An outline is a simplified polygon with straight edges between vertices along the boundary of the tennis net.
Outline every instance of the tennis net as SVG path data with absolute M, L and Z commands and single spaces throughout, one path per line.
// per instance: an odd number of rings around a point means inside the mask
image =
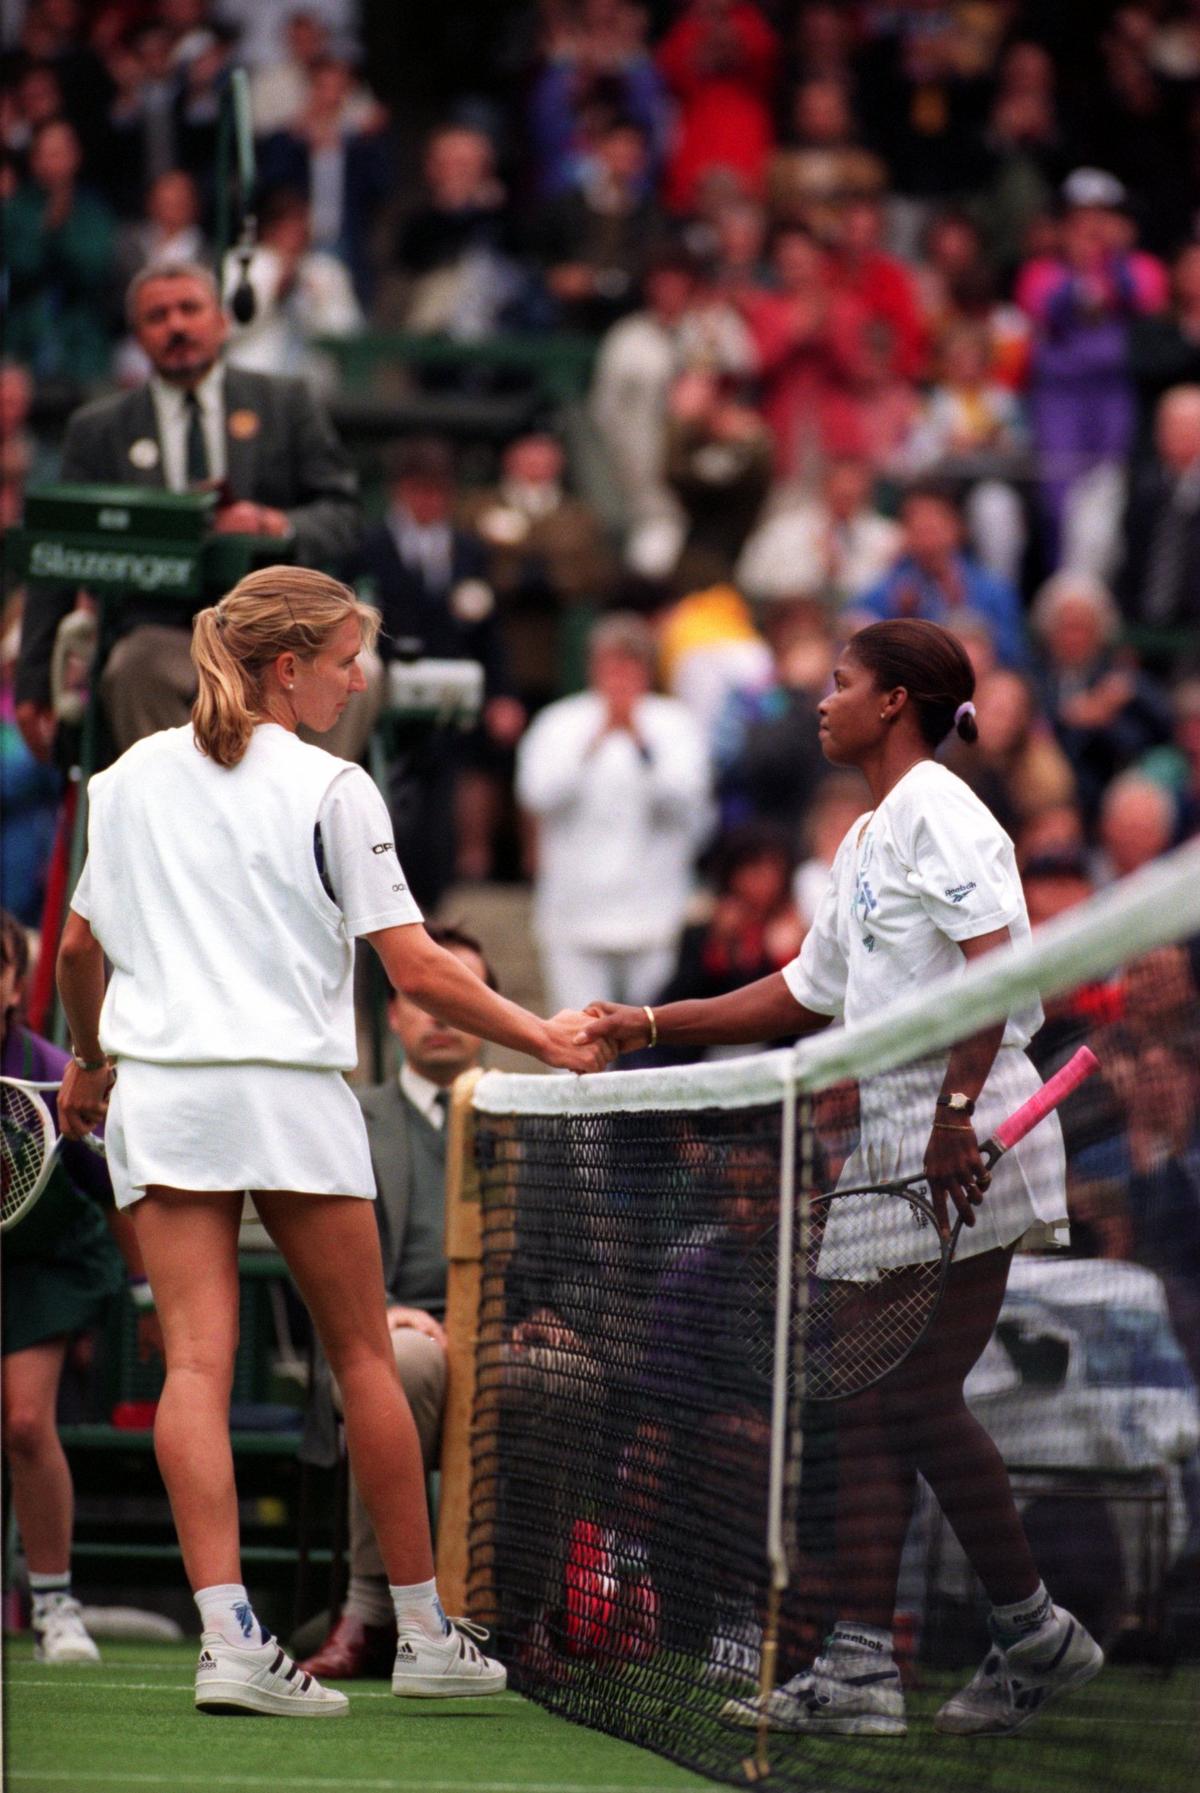
M 467 1610 L 494 1626 L 515 1687 L 549 1708 L 729 1782 L 832 1789 L 939 1788 L 1182 1788 L 1193 1772 L 1200 1651 L 1196 1590 L 1200 1516 L 1200 1004 L 1190 937 L 1200 933 L 1200 850 L 1189 849 L 1037 932 L 1032 945 L 987 956 L 953 986 L 858 1029 L 835 1029 L 789 1052 L 586 1079 L 484 1075 L 456 1117 L 465 1152 L 450 1329 L 472 1346 L 456 1395 L 467 1435 Z M 986 1453 L 965 1452 L 940 1358 L 920 1342 L 902 1364 L 884 1286 L 938 1257 L 937 1226 L 895 1196 L 866 1196 L 868 1252 L 855 1258 L 844 1188 L 918 1170 L 948 1046 L 1039 1001 L 1046 1014 L 1028 1049 L 1004 1045 L 979 1106 L 979 1138 L 1046 1077 L 1087 1043 L 1102 1068 L 1000 1164 L 954 1270 L 935 1320 L 940 1351 L 975 1358 L 966 1398 L 1003 1457 L 1034 1556 L 1052 1594 L 1105 1648 L 1108 1666 L 1014 1738 L 947 1735 L 933 1721 L 988 1652 L 987 1601 L 971 1560 L 992 1578 L 1012 1573 Z M 885 1598 L 899 1676 L 882 1695 L 891 1735 L 813 1731 L 811 1700 L 763 1696 L 808 1673 L 838 1618 L 864 1623 Z M 983 1269 L 993 1211 L 1032 1202 L 1027 1237 L 992 1316 Z M 1048 1194 L 1064 1176 L 1072 1239 L 1064 1250 Z M 898 1412 L 922 1448 L 896 1442 Z M 893 1209 L 911 1231 L 895 1244 Z

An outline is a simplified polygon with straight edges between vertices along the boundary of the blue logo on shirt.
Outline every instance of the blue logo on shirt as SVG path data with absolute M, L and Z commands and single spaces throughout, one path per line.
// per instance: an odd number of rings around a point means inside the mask
M 976 883 L 973 881 L 953 887 L 945 888 L 944 895 L 956 905 L 960 904 L 969 894 L 977 888 Z

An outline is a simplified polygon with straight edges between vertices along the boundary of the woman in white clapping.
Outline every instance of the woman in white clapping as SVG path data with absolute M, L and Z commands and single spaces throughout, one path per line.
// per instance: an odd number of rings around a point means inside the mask
M 203 1627 L 195 1700 L 201 1710 L 337 1717 L 349 1703 L 296 1668 L 253 1613 L 242 1580 L 228 1410 L 238 1326 L 237 1242 L 243 1195 L 247 1191 L 305 1298 L 343 1394 L 348 1451 L 388 1569 L 400 1635 L 392 1692 L 418 1696 L 493 1693 L 505 1686 L 505 1671 L 445 1618 L 437 1596 L 419 1447 L 388 1339 L 370 1160 L 362 1114 L 343 1076 L 356 1059 L 352 988 L 355 937 L 368 938 L 396 988 L 454 1024 L 571 1070 L 595 1069 L 609 1053 L 572 1044 L 578 1017 L 542 1021 L 498 996 L 428 937 L 397 860 L 385 803 L 364 771 L 299 740 L 298 726 L 326 732 L 363 681 L 358 654 L 375 639 L 379 618 L 344 586 L 318 572 L 280 566 L 255 572 L 196 619 L 192 651 L 200 682 L 191 725 L 146 737 L 90 783 L 89 855 L 64 932 L 57 975 L 75 1051 L 59 1100 L 64 1132 L 77 1136 L 108 1111 L 107 1146 L 117 1205 L 130 1211 L 163 1327 L 167 1375 L 156 1419 L 155 1446 Z

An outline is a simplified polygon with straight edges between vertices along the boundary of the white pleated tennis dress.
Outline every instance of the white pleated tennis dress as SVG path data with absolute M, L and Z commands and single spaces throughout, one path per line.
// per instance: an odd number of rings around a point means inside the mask
M 941 976 L 966 970 L 959 943 L 1006 927 L 1014 943 L 1029 939 L 1030 928 L 1011 840 L 965 782 L 932 759 L 909 769 L 876 810 L 856 820 L 837 852 L 824 898 L 798 956 L 782 972 L 792 993 L 804 1007 L 849 1023 L 875 1017 L 883 1007 L 907 993 L 915 997 Z M 1067 1244 L 1065 1161 L 1059 1120 L 1053 1114 L 998 1162 L 972 1228 L 962 1228 L 955 1256 L 960 1259 L 1021 1240 L 1028 1247 Z M 843 1189 L 920 1174 L 948 1058 L 940 1054 L 861 1081 L 859 1142 L 838 1179 Z M 979 1140 L 1040 1087 L 1040 1078 L 1023 1050 L 1044 1019 L 1037 1002 L 1013 1012 L 972 1118 Z M 836 1266 L 822 1248 L 821 1273 L 836 1275 Z M 914 1249 L 905 1261 L 919 1261 L 937 1248 Z M 837 1235 L 827 1229 L 826 1243 L 833 1254 Z
M 263 723 L 236 768 L 224 769 L 198 750 L 190 725 L 146 737 L 89 782 L 89 855 L 71 906 L 87 920 L 113 966 L 100 1020 L 100 1043 L 119 1065 L 106 1128 L 108 1160 L 118 1207 L 128 1207 L 152 1184 L 191 1191 L 287 1190 L 374 1198 L 375 1186 L 362 1114 L 343 1074 L 357 1062 L 352 984 L 355 936 L 422 921 L 397 860 L 386 804 L 366 773 L 272 723 Z

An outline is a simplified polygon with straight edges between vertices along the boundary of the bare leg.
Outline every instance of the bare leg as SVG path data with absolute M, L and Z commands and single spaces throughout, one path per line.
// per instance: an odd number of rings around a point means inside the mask
M 996 1250 L 951 1266 L 938 1316 L 911 1356 L 875 1388 L 845 1404 L 839 1416 L 837 1553 L 840 1615 L 886 1629 L 891 1627 L 900 1557 L 911 1518 L 918 1472 L 925 1477 L 991 1600 L 998 1605 L 1023 1600 L 1036 1590 L 1039 1579 L 998 1449 L 964 1402 L 963 1383 L 990 1338 L 1002 1304 L 1012 1250 Z
M 390 1584 L 410 1585 L 432 1579 L 434 1568 L 419 1438 L 397 1374 L 386 1318 L 385 1289 L 376 1224 L 371 1204 L 355 1197 L 300 1195 L 274 1191 L 255 1193 L 255 1204 L 266 1228 L 288 1263 L 312 1316 L 341 1394 L 348 1450 L 355 1481 L 374 1529 Z
M 66 1338 L 55 1338 L 5 1356 L 0 1362 L 3 1415 L 3 1446 L 10 1468 L 14 1510 L 29 1570 L 42 1575 L 64 1574 L 69 1570 L 73 1517 L 73 1490 L 70 1470 L 56 1428 L 56 1398 L 67 1347 Z
M 155 1187 L 130 1210 L 162 1325 L 167 1374 L 155 1421 L 155 1452 L 168 1494 L 189 1582 L 193 1589 L 241 1582 L 237 1501 L 229 1426 L 229 1405 L 238 1335 L 237 1241 L 242 1199 L 240 1194 L 189 1193 Z

